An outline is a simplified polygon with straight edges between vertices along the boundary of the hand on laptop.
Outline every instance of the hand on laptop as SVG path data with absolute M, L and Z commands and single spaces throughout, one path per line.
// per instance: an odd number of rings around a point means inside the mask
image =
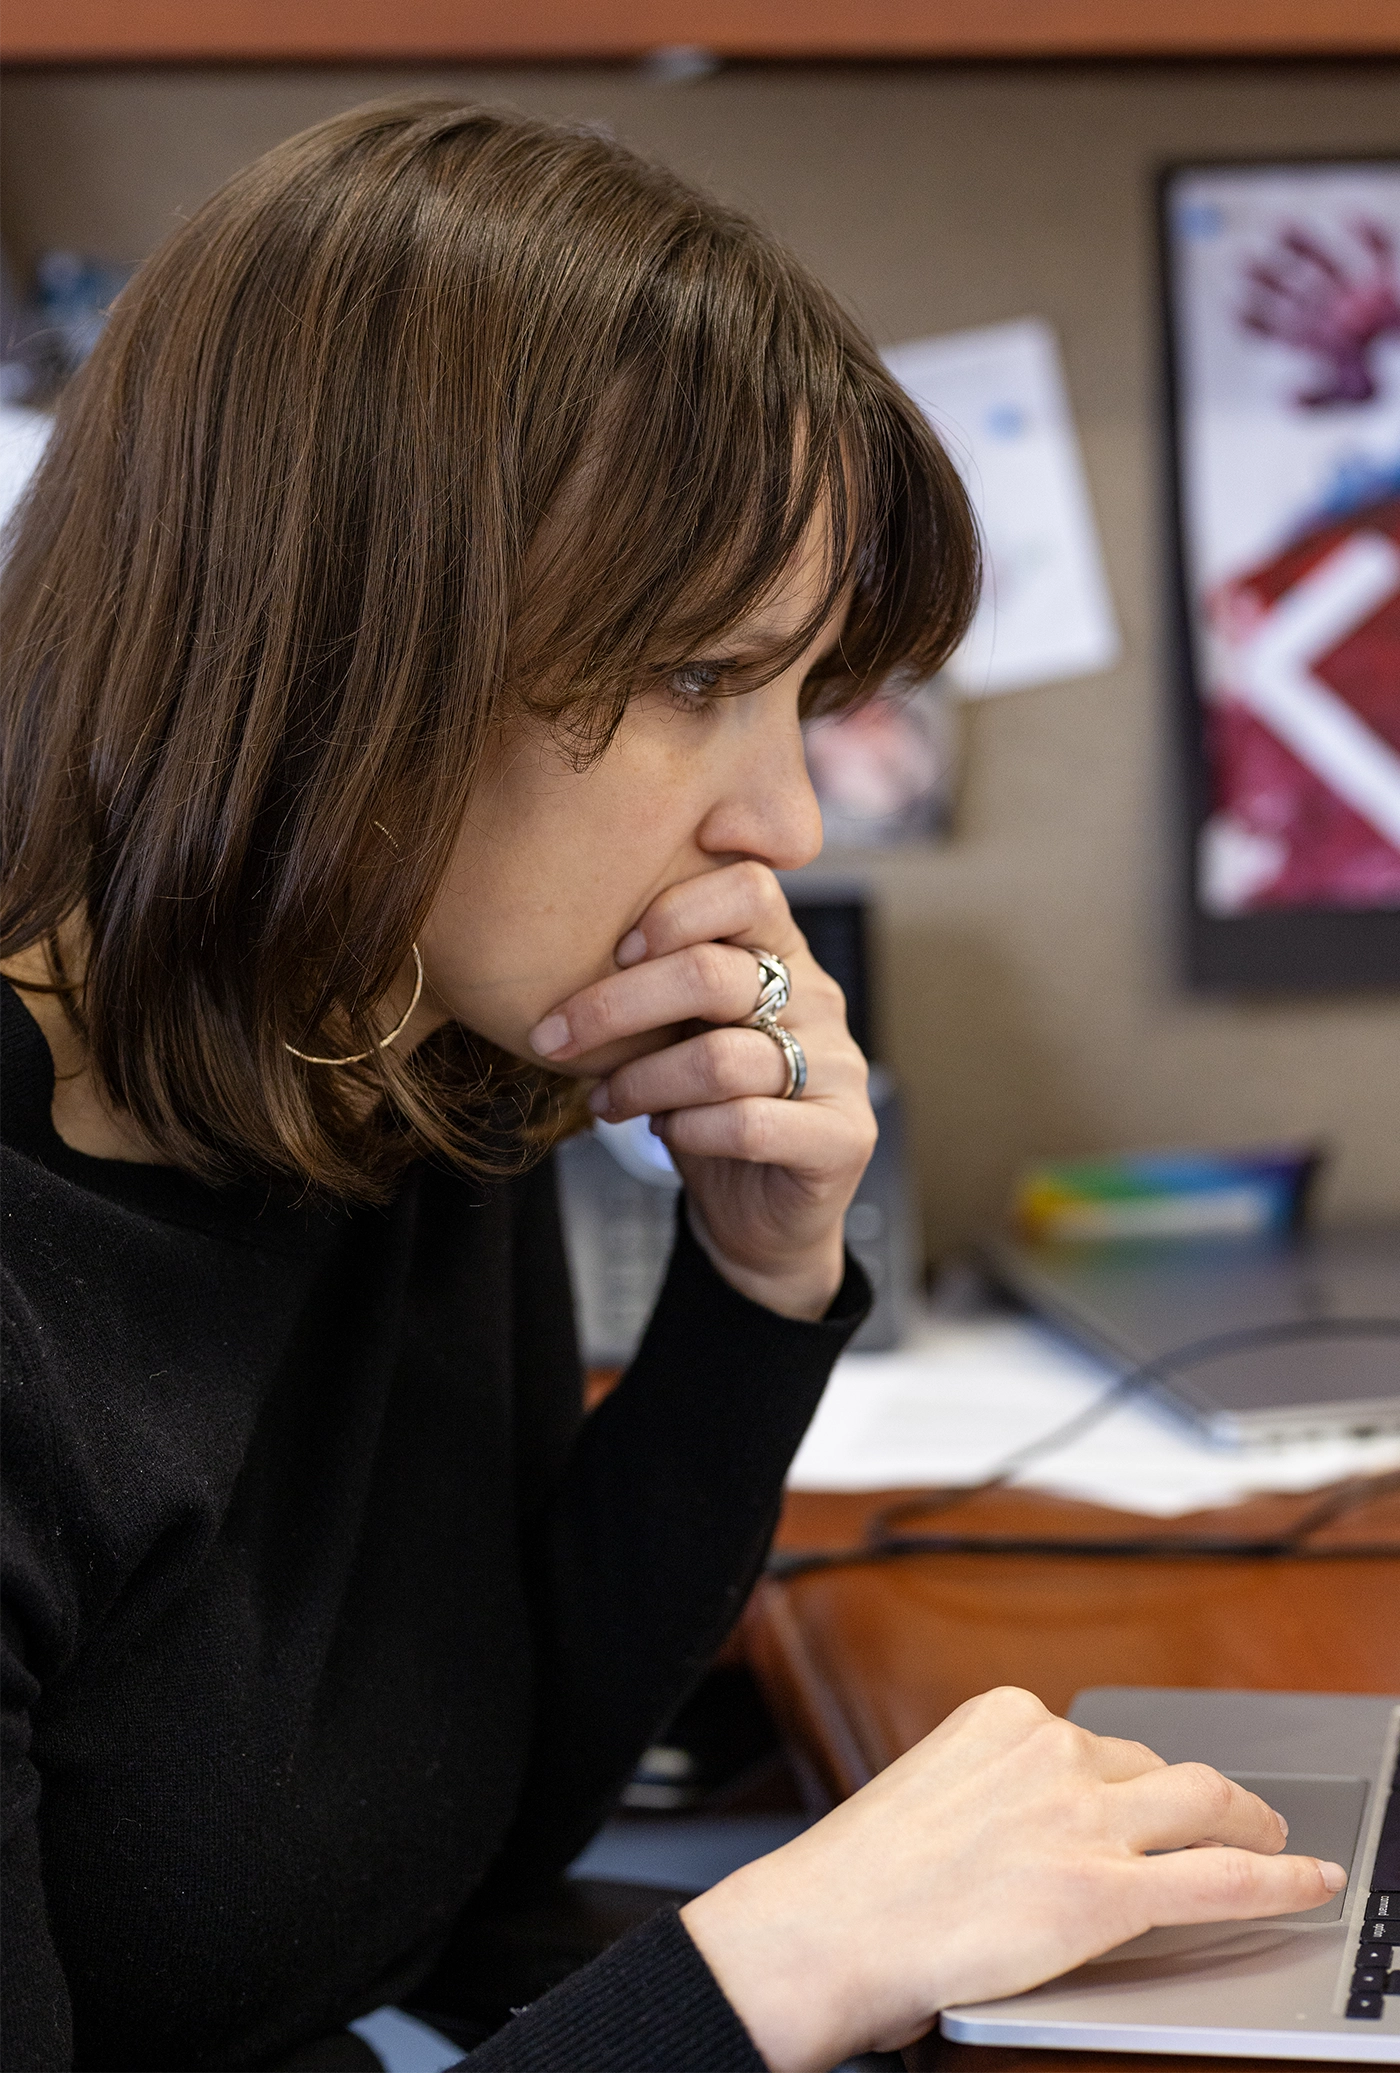
M 1344 1870 L 1309 1857 L 1283 1856 L 1285 1824 L 1261 1799 L 1203 1765 L 1168 1766 L 1141 1744 L 1098 1737 L 1051 1715 L 1031 1694 L 1008 1687 L 969 1701 L 859 1793 L 789 1845 L 741 1869 L 684 1908 L 681 1918 L 774 2073 L 819 2073 L 855 2051 L 897 2048 L 924 2034 L 941 2008 L 1021 1992 L 1156 1926 L 1269 1916 L 1317 1907 L 1345 1882 Z

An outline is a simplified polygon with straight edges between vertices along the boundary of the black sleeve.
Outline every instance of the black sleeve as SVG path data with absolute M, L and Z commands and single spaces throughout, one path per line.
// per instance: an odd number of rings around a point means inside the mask
M 869 1309 L 869 1284 L 853 1260 L 827 1316 L 816 1324 L 787 1320 L 739 1295 L 715 1271 L 691 1234 L 681 1206 L 667 1279 L 639 1351 L 618 1388 L 584 1421 L 553 1176 L 543 1168 L 525 1184 L 517 1213 L 517 1397 L 521 1502 L 534 1622 L 537 1672 L 534 1739 L 517 1818 L 493 1873 L 456 1924 L 437 1977 L 424 1988 L 428 2021 L 436 1989 L 449 2007 L 466 1981 L 470 2002 L 502 2011 L 511 1987 L 491 1957 L 491 1929 L 571 1860 L 612 1805 L 640 1755 L 708 1664 L 742 1608 L 772 1539 L 786 1468 L 813 1413 L 834 1361 Z M 656 1915 L 509 2020 L 461 2063 L 467 2073 L 639 2073 L 762 2073 L 764 2062 L 673 1909 Z
M 580 1428 L 532 1523 L 526 1557 L 534 1610 L 537 1657 L 535 1736 L 520 1815 L 501 1859 L 502 1890 L 561 1869 L 593 1833 L 647 1745 L 706 1667 L 736 1619 L 759 1571 L 775 1527 L 785 1473 L 837 1357 L 869 1308 L 869 1285 L 853 1260 L 826 1318 L 814 1323 L 786 1319 L 742 1296 L 718 1275 L 692 1236 L 682 1208 L 669 1271 L 649 1328 L 623 1382 Z M 533 1268 L 516 1285 L 537 1303 L 552 1279 L 567 1283 L 552 1191 L 536 1229 Z M 538 1342 L 543 1325 L 521 1319 L 522 1343 Z
M 765 2073 L 765 2063 L 673 1910 L 665 1910 L 628 1935 L 577 1974 L 521 2012 L 460 2063 L 464 2073 L 635 2073 Z
M 0 2001 L 3 2005 L 7 2063 L 30 2073 L 72 2066 L 71 2013 L 68 1989 L 49 1929 L 37 1827 L 39 1777 L 29 1753 L 29 1712 L 37 1686 L 25 1668 L 22 1639 L 7 1615 L 3 1643 L 3 1850 L 0 1861 L 4 1890 L 4 1935 L 0 1942 Z
M 4 2011 L 4 2048 L 7 2065 L 30 2073 L 72 2066 L 72 2018 L 69 1992 L 50 1929 L 38 1833 L 40 1776 L 31 1754 L 31 1723 L 46 1666 L 59 1667 L 72 1626 L 53 1579 L 65 1566 L 55 1555 L 46 1505 L 50 1444 L 11 1296 L 1 1338 L 6 1387 L 4 1500 L 0 1513 L 0 1547 L 3 1551 L 3 1639 L 0 1653 L 0 1790 L 3 1800 L 1 1865 L 4 1899 L 4 1934 L 0 1941 L 0 2002 Z
M 591 1963 L 504 2020 L 491 2034 L 452 2063 L 448 2073 L 767 2073 L 766 2064 L 686 1932 L 674 1907 L 666 1907 L 625 1935 Z M 375 2046 L 349 2030 L 313 2039 L 277 2064 L 288 2073 L 310 2073 L 311 2068 L 368 2070 L 383 2065 Z M 476 2023 L 449 2022 L 434 2008 L 408 2010 L 445 2037 L 464 2038 Z

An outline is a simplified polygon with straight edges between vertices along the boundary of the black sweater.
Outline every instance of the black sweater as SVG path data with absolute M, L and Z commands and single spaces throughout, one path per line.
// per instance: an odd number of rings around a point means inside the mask
M 643 1346 L 618 1391 L 586 1422 L 550 1166 L 490 1187 L 419 1165 L 387 1209 L 322 1210 L 276 1203 L 251 1185 L 213 1191 L 170 1169 L 94 1160 L 65 1147 L 51 1126 L 52 1066 L 44 1038 L 12 989 L 4 984 L 4 2049 L 6 2070 L 269 2067 L 383 2002 L 410 1999 L 450 1937 L 569 1862 L 735 1618 L 770 1539 L 783 1471 L 868 1296 L 856 1268 L 823 1323 L 787 1322 L 732 1291 L 681 1227 L 668 1278 Z M 757 2068 L 763 2063 L 674 1916 L 664 1915 L 502 2029 L 463 2063 L 474 2069 Z

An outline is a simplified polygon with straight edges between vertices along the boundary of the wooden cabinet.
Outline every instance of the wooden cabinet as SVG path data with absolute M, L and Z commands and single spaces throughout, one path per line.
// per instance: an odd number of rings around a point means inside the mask
M 434 60 L 630 58 L 667 46 L 694 45 L 734 58 L 924 58 L 1357 54 L 1400 51 L 1400 0 L 928 0 L 398 0 L 103 0 L 8 0 L 2 51 L 8 62 Z

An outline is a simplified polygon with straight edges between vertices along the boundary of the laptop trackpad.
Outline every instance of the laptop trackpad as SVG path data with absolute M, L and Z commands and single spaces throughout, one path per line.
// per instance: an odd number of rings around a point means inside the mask
M 1229 1775 L 1280 1813 L 1290 1826 L 1286 1852 L 1338 1862 L 1350 1873 L 1368 1795 L 1369 1781 L 1364 1779 L 1287 1774 L 1265 1774 L 1231 1771 Z M 1340 1920 L 1346 1895 L 1345 1888 L 1318 1907 L 1302 1913 L 1277 1918 L 1280 1923 L 1324 1923 Z
M 1293 1926 L 1335 1923 L 1341 1918 L 1347 1887 L 1318 1907 L 1304 1912 L 1252 1920 L 1178 1925 L 1150 1930 L 1098 1958 L 1082 1969 L 1086 1976 L 1097 1976 L 1102 1967 L 1122 1977 L 1121 1967 L 1134 1963 L 1144 1967 L 1142 1979 L 1155 1979 L 1214 1960 L 1223 1962 L 1287 1945 Z M 1350 1872 L 1370 1789 L 1368 1780 L 1299 1774 L 1266 1774 L 1232 1771 L 1227 1774 L 1281 1812 L 1290 1825 L 1287 1852 L 1327 1859 L 1342 1864 Z

